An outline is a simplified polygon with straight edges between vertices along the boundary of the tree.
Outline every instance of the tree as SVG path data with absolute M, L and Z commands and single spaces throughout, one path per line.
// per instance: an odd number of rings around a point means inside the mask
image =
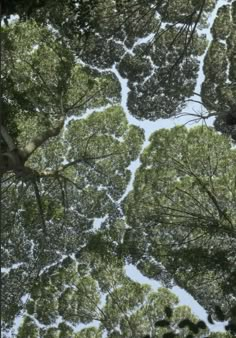
M 155 120 L 161 117 L 167 118 L 179 113 L 186 100 L 193 95 L 199 66 L 198 57 L 203 54 L 206 44 L 204 36 L 200 33 L 198 28 L 204 27 L 208 13 L 214 8 L 211 0 L 191 1 L 181 0 L 174 3 L 164 0 L 154 1 L 138 0 L 130 1 L 122 0 L 101 2 L 96 0 L 89 1 L 77 0 L 79 1 L 60 0 L 55 7 L 54 1 L 45 1 L 39 8 L 33 3 L 29 5 L 32 10 L 30 14 L 36 21 L 44 24 L 48 22 L 62 40 L 67 42 L 82 61 L 91 66 L 103 69 L 111 68 L 115 62 L 121 74 L 128 79 L 128 84 L 130 89 L 128 101 L 129 110 L 137 118 Z M 15 11 L 26 13 L 26 9 L 15 6 Z M 139 40 L 149 35 L 153 37 L 140 43 Z M 145 108 L 142 102 L 146 103 Z M 166 97 L 171 98 L 171 102 Z
M 167 289 L 161 288 L 154 293 L 148 285 L 142 285 L 132 281 L 124 275 L 123 262 L 113 258 L 107 258 L 106 262 L 97 254 L 83 250 L 74 258 L 68 257 L 43 273 L 35 284 L 26 304 L 26 309 L 23 322 L 17 337 L 56 337 L 72 336 L 77 338 L 88 337 L 102 337 L 103 333 L 107 331 L 107 337 L 143 337 L 148 334 L 160 337 L 171 329 L 158 322 L 166 318 L 165 308 L 169 308 L 173 312 L 170 320 L 172 330 L 176 330 L 181 319 L 184 315 L 197 324 L 197 318 L 192 315 L 190 309 L 184 306 L 177 306 L 178 298 Z M 100 327 L 91 327 L 80 330 L 76 329 L 77 323 L 91 323 L 94 319 Z M 182 335 L 192 331 L 186 327 L 181 329 Z M 207 332 L 206 327 L 201 333 Z M 101 303 L 101 297 L 106 300 Z M 81 258 L 84 259 L 81 265 Z
M 3 67 L 3 82 L 4 90 L 3 103 L 5 114 L 1 131 L 2 135 L 1 172 L 4 176 L 2 180 L 2 247 L 5 267 L 20 263 L 20 267 L 5 274 L 3 278 L 4 306 L 6 317 L 12 318 L 20 309 L 12 299 L 19 300 L 44 267 L 56 261 L 66 253 L 72 252 L 85 243 L 93 224 L 93 219 L 114 213 L 116 202 L 124 192 L 130 176 L 129 165 L 139 154 L 143 138 L 143 131 L 137 127 L 129 125 L 123 112 L 119 106 L 108 107 L 119 99 L 119 87 L 113 76 L 106 74 L 102 76 L 75 62 L 72 52 L 59 42 L 47 28 L 37 26 L 32 20 L 25 23 L 18 23 L 5 29 L 4 44 L 6 51 Z M 91 107 L 104 107 L 100 113 L 93 113 L 85 120 L 75 119 Z M 20 279 L 24 287 L 16 286 L 10 291 L 9 285 L 14 285 L 16 279 Z
M 196 31 L 197 26 L 205 23 L 204 18 L 212 6 L 209 1 L 191 2 L 187 1 L 177 2 L 171 5 L 169 1 L 135 1 L 131 4 L 123 0 L 121 9 L 116 9 L 112 5 L 102 8 L 98 22 L 95 35 L 90 35 L 86 44 L 80 54 L 81 59 L 86 63 L 94 67 L 105 69 L 111 68 L 114 62 L 122 77 L 127 78 L 129 87 L 128 100 L 128 107 L 132 115 L 137 118 L 155 120 L 161 117 L 167 118 L 178 113 L 187 98 L 193 95 L 199 64 L 198 57 L 203 53 L 206 46 L 205 38 Z M 146 36 L 151 37 L 145 41 Z M 181 7 L 181 15 L 178 14 Z
M 235 179 L 236 151 L 232 149 L 230 140 L 205 127 L 199 127 L 188 130 L 183 127 L 177 127 L 171 130 L 161 130 L 152 135 L 150 144 L 141 157 L 142 164 L 136 175 L 133 192 L 130 192 L 124 205 L 125 212 L 129 226 L 124 237 L 123 249 L 144 273 L 152 277 L 161 278 L 166 282 L 173 278 L 177 284 L 186 289 L 207 309 L 213 312 L 215 306 L 221 304 L 224 310 L 228 311 L 234 302 L 235 292 L 235 250 L 236 246 L 235 237 L 236 211 Z
M 1 134 L 6 151 L 1 156 L 1 172 L 4 173 L 13 170 L 19 176 L 23 175 L 25 163 L 35 151 L 49 139 L 59 134 L 63 127 L 67 118 L 73 114 L 79 115 L 88 107 L 105 105 L 110 102 L 115 103 L 119 96 L 119 87 L 116 81 L 109 75 L 102 77 L 76 64 L 74 54 L 46 28 L 41 28 L 32 21 L 23 24 L 17 23 L 12 27 L 5 29 L 3 48 L 6 52 L 4 57 L 3 70 L 3 108 L 5 113 L 2 119 Z M 30 138 L 22 123 L 22 119 L 27 119 L 29 122 L 26 127 L 30 128 L 34 138 Z M 110 100 L 105 97 L 115 97 Z
M 69 35 L 74 33 L 81 34 L 88 33 L 93 27 L 93 20 L 92 11 L 98 0 L 85 1 L 81 0 L 76 1 L 70 0 L 60 0 L 56 2 L 53 0 L 31 0 L 26 2 L 21 0 L 19 1 L 12 0 L 8 1 L 3 0 L 1 8 L 1 17 L 3 17 L 5 24 L 8 25 L 11 15 L 17 15 L 22 22 L 31 19 L 35 19 L 39 23 L 45 25 L 49 23 L 55 28 L 58 28 L 65 33 Z
M 235 81 L 236 77 L 235 64 L 235 39 L 236 11 L 236 2 L 234 1 L 220 8 L 216 19 L 212 28 L 213 40 L 207 53 L 204 68 L 206 76 L 202 88 L 202 95 L 203 101 L 207 108 L 215 112 L 216 116 L 215 125 L 216 129 L 224 133 L 231 135 L 233 139 L 236 139 L 236 120 Z

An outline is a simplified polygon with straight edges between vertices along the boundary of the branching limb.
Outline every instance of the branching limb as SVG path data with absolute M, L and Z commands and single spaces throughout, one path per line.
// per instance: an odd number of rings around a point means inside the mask
M 202 113 L 194 113 L 182 112 L 176 116 L 176 118 L 180 118 L 186 116 L 191 116 L 194 118 L 188 121 L 183 125 L 185 125 L 189 123 L 198 122 L 202 121 L 206 123 L 206 119 L 207 120 L 212 117 L 214 117 L 218 114 L 214 113 L 216 112 L 205 114 L 201 112 Z M 195 101 L 193 100 L 187 100 L 190 101 Z M 196 102 L 199 103 L 201 102 Z
M 16 146 L 13 140 L 3 125 L 1 125 L 0 130 L 1 135 L 8 147 L 8 150 L 11 151 L 12 151 L 16 149 Z
M 37 183 L 35 179 L 33 179 L 32 182 L 34 189 L 37 202 L 38 206 L 39 213 L 41 220 L 41 221 L 43 228 L 43 232 L 46 237 L 47 233 L 46 226 L 44 215 L 42 203 L 40 194 Z
M 86 163 L 89 161 L 94 161 L 108 158 L 112 156 L 119 155 L 122 153 L 120 152 L 116 152 L 118 153 L 110 153 L 99 156 L 85 157 L 80 158 L 70 162 L 54 170 L 46 170 L 39 173 L 40 177 L 52 176 L 56 176 L 61 172 L 74 165 L 81 163 Z
M 42 135 L 37 136 L 30 141 L 25 147 L 24 149 L 21 149 L 21 153 L 25 161 L 26 160 L 32 155 L 32 153 L 35 151 L 50 138 L 58 135 L 63 127 L 65 119 L 63 118 L 52 128 L 50 128 L 41 134 Z

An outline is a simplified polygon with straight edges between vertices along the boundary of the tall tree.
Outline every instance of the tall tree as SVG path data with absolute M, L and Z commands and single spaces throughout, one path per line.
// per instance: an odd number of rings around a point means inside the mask
M 236 152 L 231 146 L 230 140 L 208 128 L 199 127 L 188 130 L 183 127 L 177 127 L 171 130 L 161 130 L 152 135 L 150 145 L 144 152 L 141 157 L 142 164 L 136 175 L 133 191 L 128 196 L 124 206 L 128 224 L 131 228 L 127 229 L 123 245 L 125 251 L 132 257 L 132 261 L 149 277 L 161 278 L 167 282 L 173 278 L 177 284 L 186 289 L 207 309 L 213 311 L 216 305 L 221 304 L 226 311 L 233 305 L 235 296 L 235 282 L 236 263 L 235 259 L 236 239 L 236 194 L 235 178 Z
M 213 40 L 207 53 L 204 67 L 205 75 L 205 80 L 202 87 L 202 93 L 203 102 L 210 111 L 215 112 L 216 117 L 215 124 L 216 129 L 232 136 L 236 141 L 236 89 L 235 85 L 236 79 L 236 66 L 235 57 L 236 51 L 235 42 L 236 38 L 235 34 L 236 20 L 236 1 L 231 1 L 233 2 L 220 8 L 217 14 L 217 17 L 212 28 Z
M 122 76 L 128 78 L 129 92 L 128 104 L 130 111 L 135 117 L 155 120 L 161 117 L 165 118 L 178 113 L 187 98 L 192 96 L 196 82 L 199 65 L 198 57 L 203 54 L 206 43 L 205 38 L 199 29 L 206 25 L 207 16 L 214 8 L 211 0 L 191 1 L 183 0 L 172 3 L 167 0 L 150 1 L 144 0 L 135 0 L 131 2 L 126 0 L 107 1 L 59 0 L 55 7 L 55 2 L 50 0 L 42 2 L 31 1 L 29 5 L 31 17 L 35 18 L 38 22 L 45 24 L 49 23 L 58 34 L 62 40 L 67 42 L 84 62 L 94 67 L 110 68 L 115 62 Z M 13 0 L 14 8 L 24 18 L 21 13 L 27 13 L 26 6 L 17 6 Z M 146 41 L 138 40 L 150 36 Z
M 12 170 L 19 176 L 26 174 L 25 163 L 35 151 L 52 137 L 57 136 L 64 126 L 66 119 L 72 115 L 80 115 L 88 107 L 100 106 L 117 102 L 119 95 L 119 84 L 109 75 L 101 76 L 82 67 L 75 62 L 75 57 L 70 49 L 63 43 L 47 28 L 39 27 L 35 22 L 31 21 L 26 23 L 17 23 L 11 27 L 5 29 L 3 33 L 3 46 L 4 56 L 2 69 L 3 75 L 3 106 L 4 114 L 2 118 L 1 134 L 5 150 L 1 156 L 1 172 L 4 173 Z M 28 124 L 22 124 L 23 119 L 27 120 Z
M 6 317 L 13 318 L 19 309 L 14 300 L 20 303 L 20 299 L 44 267 L 60 259 L 64 253 L 72 252 L 84 244 L 93 226 L 93 220 L 115 212 L 116 202 L 124 193 L 130 177 L 129 165 L 139 154 L 143 140 L 143 131 L 135 126 L 129 125 L 121 108 L 115 105 L 119 98 L 119 85 L 110 74 L 101 75 L 77 64 L 73 54 L 48 28 L 38 26 L 33 20 L 25 23 L 17 23 L 4 29 L 3 45 L 5 52 L 3 62 L 3 85 L 4 89 L 3 102 L 4 114 L 1 129 L 1 150 L 2 198 L 1 202 L 2 214 L 2 247 L 5 270 L 3 278 L 3 305 Z M 101 108 L 101 112 L 92 114 L 86 119 L 80 119 L 87 108 Z M 12 265 L 16 264 L 16 269 L 6 269 Z M 16 279 L 20 280 L 22 284 L 14 285 Z
M 167 289 L 161 288 L 154 293 L 148 285 L 142 285 L 131 280 L 125 276 L 122 261 L 107 256 L 106 261 L 95 252 L 82 250 L 76 257 L 67 257 L 61 262 L 50 268 L 39 277 L 27 299 L 23 322 L 16 337 L 76 337 L 102 337 L 105 332 L 107 337 L 134 337 L 141 338 L 146 335 L 162 337 L 167 332 L 175 332 L 180 325 L 182 336 L 192 332 L 188 326 L 181 328 L 181 319 L 186 316 L 194 325 L 199 322 L 191 313 L 190 309 L 185 306 L 178 306 L 178 298 Z M 200 337 L 203 333 L 207 333 L 207 327 L 196 331 L 196 337 Z M 77 328 L 79 323 L 97 325 L 82 329 Z M 169 320 L 166 314 L 169 310 Z

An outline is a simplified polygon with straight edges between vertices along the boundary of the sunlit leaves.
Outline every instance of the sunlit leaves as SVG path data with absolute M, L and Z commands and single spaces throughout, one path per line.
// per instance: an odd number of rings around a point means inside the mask
M 123 111 L 118 107 L 114 107 L 102 112 L 92 114 L 88 119 L 77 121 L 71 121 L 68 127 L 68 131 L 66 135 L 65 140 L 69 147 L 67 161 L 72 161 L 78 159 L 78 163 L 76 165 L 76 169 L 79 174 L 77 179 L 80 186 L 85 186 L 90 182 L 98 192 L 102 193 L 106 188 L 113 198 L 117 199 L 124 190 L 131 174 L 126 169 L 130 162 L 136 158 L 139 152 L 143 137 L 143 132 L 138 128 L 133 126 L 129 126 L 125 118 Z
M 24 320 L 23 325 L 20 327 L 19 332 L 17 336 L 17 338 L 38 338 L 39 336 L 39 329 L 35 323 L 30 317 L 26 317 Z
M 133 233 L 132 238 L 141 238 L 131 243 L 129 253 L 143 271 L 151 276 L 153 271 L 146 266 L 153 258 L 163 264 L 171 274 L 175 275 L 176 280 L 182 283 L 203 301 L 206 294 L 211 291 L 201 287 L 202 280 L 212 280 L 217 297 L 223 301 L 226 296 L 230 300 L 235 291 L 235 286 L 231 282 L 231 271 L 235 271 L 233 255 L 235 248 L 235 226 L 236 214 L 235 195 L 236 191 L 235 178 L 236 152 L 231 147 L 230 140 L 216 133 L 211 129 L 200 127 L 189 130 L 182 127 L 177 127 L 171 130 L 162 130 L 152 135 L 150 145 L 144 152 L 141 158 L 143 164 L 137 173 L 133 191 L 129 195 L 124 206 L 129 224 L 133 228 L 126 231 Z M 216 301 L 208 298 L 208 307 Z M 125 241 L 129 249 L 129 238 L 125 236 Z M 218 283 L 214 282 L 217 275 Z M 225 238 L 222 244 L 222 234 Z M 148 263 L 145 255 L 149 256 Z
M 122 262 L 115 258 L 111 257 L 105 261 L 101 255 L 90 251 L 82 250 L 78 258 L 67 257 L 61 262 L 44 271 L 35 283 L 27 299 L 24 318 L 18 334 L 19 338 L 32 334 L 36 337 L 57 337 L 90 338 L 100 338 L 106 332 L 108 337 L 142 337 L 151 333 L 161 336 L 170 330 L 170 325 L 174 330 L 178 329 L 178 324 L 183 316 L 197 323 L 197 319 L 192 316 L 189 308 L 178 306 L 178 298 L 167 289 L 161 288 L 154 292 L 148 285 L 143 285 L 132 281 L 125 275 Z M 79 330 L 78 323 L 90 324 L 87 328 Z M 94 328 L 94 319 L 100 327 Z M 158 325 L 165 321 L 169 325 Z M 166 311 L 171 315 L 167 320 Z M 189 332 L 184 329 L 181 334 Z
M 114 77 L 108 74 L 101 75 L 95 71 L 91 71 L 88 67 L 84 67 L 78 64 L 73 51 L 68 45 L 56 36 L 53 31 L 45 27 L 38 26 L 32 19 L 24 23 L 20 22 L 13 24 L 4 30 L 4 50 L 6 49 L 3 65 L 4 103 L 5 108 L 11 112 L 11 121 L 6 119 L 4 123 L 11 135 L 16 124 L 18 131 L 18 138 L 15 140 L 22 146 L 34 136 L 54 125 L 59 118 L 64 118 L 73 114 L 80 115 L 85 112 L 87 108 L 103 106 L 109 103 L 115 103 L 118 101 L 120 88 L 118 82 Z
M 85 277 L 77 280 L 72 288 L 67 288 L 61 295 L 59 299 L 59 309 L 58 307 L 59 314 L 63 316 L 65 320 L 73 323 L 77 323 L 79 321 L 83 323 L 87 323 L 93 320 L 96 316 L 96 308 L 99 302 L 99 297 L 96 286 L 96 282 L 89 277 Z
M 142 44 L 134 48 L 135 56 L 126 55 L 122 60 L 120 64 L 120 72 L 126 74 L 129 81 L 129 86 L 131 90 L 128 99 L 128 106 L 132 114 L 140 118 L 147 118 L 153 120 L 162 117 L 166 118 L 177 113 L 186 98 L 192 95 L 197 77 L 198 63 L 197 56 L 202 54 L 204 47 L 204 40 L 194 34 L 193 41 L 189 42 L 189 47 L 185 35 L 178 35 L 178 30 L 168 25 L 167 28 L 160 29 L 159 35 L 154 40 L 147 44 Z
M 235 107 L 236 107 L 235 96 L 235 31 L 234 27 L 236 22 L 235 14 L 235 2 L 232 2 L 232 4 L 228 4 L 220 8 L 216 19 L 212 28 L 213 40 L 207 52 L 205 63 L 204 62 L 205 80 L 202 86 L 202 93 L 203 101 L 207 108 L 216 112 L 216 116 L 215 126 L 217 130 L 231 135 L 234 140 L 236 136 L 235 128 L 236 122 Z
M 130 177 L 130 172 L 127 168 L 131 162 L 136 159 L 140 151 L 144 136 L 142 130 L 134 126 L 129 125 L 121 108 L 115 107 L 101 112 L 92 113 L 87 119 L 70 121 L 66 130 L 55 138 L 46 142 L 28 160 L 27 165 L 35 169 L 40 177 L 37 181 L 43 213 L 40 215 L 33 185 L 29 182 L 8 188 L 8 200 L 4 200 L 6 211 L 11 209 L 14 204 L 18 205 L 19 212 L 12 212 L 12 222 L 14 222 L 14 228 L 12 228 L 11 239 L 15 243 L 24 243 L 9 251 L 9 244 L 6 240 L 6 261 L 17 262 L 24 262 L 23 269 L 32 269 L 32 277 L 46 265 L 51 264 L 61 258 L 64 253 L 72 253 L 86 245 L 92 250 L 97 251 L 92 243 L 93 237 L 89 239 L 92 233 L 93 217 L 105 217 L 116 213 L 116 202 L 124 193 Z M 20 291 L 21 287 L 17 283 L 14 301 L 17 303 L 22 295 Z M 38 309 L 40 318 L 47 321 L 49 317 L 43 318 L 43 311 Z M 52 311 L 53 301 L 49 301 L 48 314 Z M 6 276 L 6 286 L 9 281 L 10 276 Z M 104 252 L 109 241 L 105 240 Z M 14 311 L 13 315 L 19 310 L 17 306 Z M 29 277 L 29 285 L 33 281 Z M 47 306 L 42 302 L 41 307 Z M 45 227 L 42 223 L 43 216 Z M 29 287 L 28 282 L 25 287 Z
M 18 97 L 28 101 L 28 105 L 18 100 L 19 108 L 27 111 L 31 114 L 41 113 L 41 117 L 53 112 L 54 115 L 61 114 L 59 106 L 60 98 L 63 90 L 65 90 L 71 71 L 73 64 L 73 55 L 64 45 L 56 41 L 55 37 L 45 28 L 39 28 L 35 22 L 30 21 L 26 23 L 16 23 L 13 27 L 9 27 L 9 39 L 13 39 L 14 50 L 10 51 L 9 62 L 14 62 L 14 67 L 11 67 L 10 78 L 15 82 L 13 94 L 15 92 Z M 61 87 L 64 82 L 64 89 Z M 9 63 L 5 66 L 10 67 Z M 13 95 L 12 99 L 16 99 Z

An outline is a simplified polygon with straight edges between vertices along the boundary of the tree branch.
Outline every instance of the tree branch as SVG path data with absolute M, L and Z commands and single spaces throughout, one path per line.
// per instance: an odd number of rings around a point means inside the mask
M 9 151 L 15 150 L 16 149 L 16 145 L 15 145 L 13 140 L 3 125 L 1 125 L 0 129 L 0 133 L 2 136 L 2 137 L 6 143 L 8 147 Z
M 43 229 L 42 229 L 45 236 L 47 235 L 46 225 L 44 216 L 43 207 L 39 190 L 37 183 L 35 179 L 33 179 L 32 182 L 34 189 L 35 194 L 38 207 L 39 214 L 41 221 Z
M 67 163 L 65 165 L 61 166 L 54 170 L 46 170 L 42 172 L 39 173 L 40 177 L 53 176 L 57 176 L 59 173 L 72 166 L 79 163 L 86 163 L 89 161 L 93 161 L 101 159 L 105 159 L 115 155 L 113 156 L 122 154 L 118 152 L 116 153 L 110 153 L 99 156 L 89 157 L 83 157 Z
M 33 152 L 43 144 L 50 138 L 58 135 L 64 125 L 64 123 L 65 119 L 63 118 L 52 128 L 50 128 L 41 134 L 42 135 L 37 136 L 30 141 L 25 147 L 25 148 L 20 150 L 20 152 L 25 161 L 26 160 L 31 156 Z

